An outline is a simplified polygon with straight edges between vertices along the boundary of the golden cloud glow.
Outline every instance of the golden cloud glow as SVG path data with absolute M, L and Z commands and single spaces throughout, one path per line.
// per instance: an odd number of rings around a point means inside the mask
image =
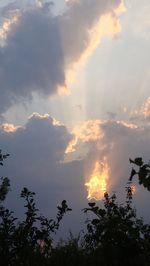
M 17 23 L 17 22 L 19 18 L 19 10 L 18 12 L 14 12 L 16 13 L 9 18 L 5 18 L 5 19 L 0 29 L 0 39 L 1 41 L 5 41 L 9 32 L 10 32 L 11 28 L 12 25 L 16 23 Z
M 42 115 L 37 112 L 33 112 L 28 118 L 28 120 L 33 119 L 31 118 L 45 119 L 51 119 L 51 121 L 52 125 L 57 126 L 61 126 L 63 125 L 59 122 L 61 121 L 59 121 L 54 118 L 50 117 L 50 115 L 46 113 Z
M 70 67 L 66 70 L 66 80 L 67 86 L 69 86 L 74 82 L 75 78 L 75 74 L 78 68 L 83 65 L 86 61 L 92 54 L 97 47 L 101 42 L 102 38 L 106 36 L 111 38 L 115 36 L 121 32 L 121 26 L 119 18 L 119 15 L 126 11 L 125 5 L 122 1 L 121 4 L 117 7 L 119 8 L 114 9 L 114 12 L 109 13 L 102 16 L 100 18 L 91 29 L 88 30 L 88 34 L 89 36 L 88 40 L 88 44 L 86 48 L 79 58 L 77 62 L 76 62 Z
M 92 173 L 89 179 L 89 181 L 85 183 L 85 185 L 87 188 L 88 196 L 86 197 L 90 200 L 91 199 L 100 200 L 103 198 L 104 194 L 107 190 L 108 189 L 107 185 L 107 181 L 109 176 L 109 168 L 107 163 L 106 160 L 102 163 L 101 163 L 98 161 L 95 162 L 94 168 Z
M 33 112 L 28 118 L 29 119 L 31 119 L 35 117 L 40 118 L 38 119 L 50 118 L 49 114 L 44 114 L 42 115 L 37 112 Z
M 142 118 L 146 119 L 150 118 L 150 98 L 149 96 L 145 102 L 144 102 L 140 108 L 134 110 L 131 114 L 134 118 L 135 115 L 136 118 L 140 118 L 144 119 Z
M 138 127 L 138 126 L 132 123 L 130 123 L 126 121 L 120 120 L 122 121 L 116 121 L 116 123 L 122 125 L 127 128 L 133 129 L 137 129 Z
M 57 91 L 59 96 L 68 95 L 70 94 L 70 92 L 67 86 L 57 86 Z
M 136 185 L 131 185 L 132 194 L 134 195 L 137 191 L 137 189 Z
M 111 37 L 115 35 L 121 31 L 121 26 L 119 21 L 115 16 L 115 18 L 110 14 L 102 16 L 93 28 L 89 30 L 89 44 L 87 48 L 81 56 L 79 60 L 80 63 L 84 63 L 86 60 L 93 52 L 99 44 L 104 36 L 109 36 Z
M 120 4 L 114 11 L 116 15 L 119 15 L 127 11 L 127 10 L 123 1 L 120 3 Z
M 149 97 L 143 106 L 141 110 L 141 112 L 145 118 L 146 118 L 150 117 L 150 97 Z
M 55 126 L 61 126 L 61 125 L 60 121 L 59 121 L 54 118 L 53 119 L 53 123 L 51 123 Z
M 99 120 L 88 120 L 90 121 L 86 121 L 81 124 L 80 124 L 73 129 L 71 133 L 75 136 L 74 137 L 68 145 L 65 152 L 67 154 L 75 151 L 76 146 L 80 141 L 83 143 L 91 141 L 95 141 L 99 140 L 103 137 L 103 133 L 100 126 L 102 122 Z
M 18 128 L 19 127 L 17 127 L 12 124 L 5 123 L 0 126 L 0 130 L 2 130 L 8 133 L 12 133 L 16 131 Z
M 104 135 L 104 131 L 101 126 L 108 122 L 107 121 L 97 120 L 89 120 L 81 123 L 74 127 L 71 133 L 73 136 L 73 138 L 69 143 L 66 149 L 65 154 L 68 154 L 76 151 L 76 147 L 80 144 L 90 142 L 97 142 L 97 147 L 99 150 L 99 140 L 102 140 L 105 134 Z M 138 127 L 136 124 L 130 123 L 126 121 L 121 120 L 120 122 L 119 120 L 115 122 L 117 123 L 115 124 L 121 125 L 126 128 L 128 128 L 132 130 L 137 129 Z M 105 146 L 102 146 L 105 144 L 101 143 L 100 144 L 101 148 Z

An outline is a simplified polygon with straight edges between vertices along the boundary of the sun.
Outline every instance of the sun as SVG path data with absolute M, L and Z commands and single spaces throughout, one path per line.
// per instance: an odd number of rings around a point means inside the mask
M 93 199 L 97 200 L 101 200 L 103 197 L 105 192 L 106 192 L 108 188 L 107 179 L 108 181 L 109 171 L 109 167 L 106 161 L 100 163 L 99 161 L 96 161 L 94 165 L 94 168 L 92 173 L 88 182 L 85 183 L 85 185 L 87 188 L 88 196 L 86 197 L 90 200 Z

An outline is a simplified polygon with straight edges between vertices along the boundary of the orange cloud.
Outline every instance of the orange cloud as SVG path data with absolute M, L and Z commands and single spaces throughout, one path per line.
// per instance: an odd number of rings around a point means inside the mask
M 16 132 L 19 127 L 17 127 L 12 124 L 5 123 L 0 126 L 0 130 L 5 131 L 3 132 L 11 133 Z
M 100 16 L 99 18 L 92 27 L 88 29 L 88 38 L 87 43 L 85 48 L 76 61 L 74 62 L 66 68 L 66 82 L 68 86 L 73 83 L 73 82 L 75 78 L 75 74 L 80 66 L 83 66 L 86 62 L 88 58 L 92 55 L 94 51 L 98 46 L 101 42 L 104 37 L 109 37 L 111 38 L 115 36 L 121 32 L 121 26 L 120 22 L 119 17 L 122 13 L 126 11 L 125 5 L 122 1 L 121 3 L 118 7 L 109 13 Z
M 138 126 L 132 123 L 130 123 L 126 121 L 122 121 L 124 120 L 120 121 L 116 121 L 116 123 L 122 125 L 127 128 L 133 129 L 137 129 L 138 127 Z
M 147 99 L 142 105 L 139 109 L 135 109 L 132 113 L 132 116 L 136 118 L 140 118 L 144 119 L 142 118 L 146 119 L 150 118 L 150 97 L 147 98 Z
M 108 121 L 96 120 L 87 120 L 89 121 L 85 121 L 75 126 L 71 132 L 71 133 L 73 136 L 72 140 L 70 142 L 67 147 L 65 152 L 66 154 L 71 153 L 76 151 L 76 146 L 77 148 L 78 144 L 89 142 L 97 142 L 97 149 L 99 146 L 99 141 L 102 140 L 105 134 L 104 135 L 104 130 L 102 129 L 102 125 L 107 124 Z M 138 126 L 132 123 L 126 122 L 128 121 L 117 121 L 115 122 L 116 124 L 124 126 L 125 128 L 136 129 L 138 128 Z M 101 147 L 105 147 L 105 145 L 101 143 Z
M 73 152 L 76 150 L 76 146 L 79 142 L 86 143 L 84 142 L 95 141 L 99 140 L 103 137 L 103 133 L 100 126 L 102 122 L 99 120 L 90 120 L 83 122 L 83 123 L 76 126 L 74 128 L 71 133 L 72 133 L 74 137 L 73 138 L 69 144 L 65 152 L 66 154 L 69 153 Z
M 144 118 L 150 118 L 150 97 L 149 97 L 144 104 L 141 109 L 141 114 L 143 114 Z
M 8 17 L 4 18 L 4 21 L 0 29 L 0 40 L 1 42 L 5 42 L 6 39 L 8 34 L 10 31 L 12 26 L 17 23 L 18 20 L 20 15 L 19 10 L 17 13 L 17 10 L 14 14 L 7 18 Z

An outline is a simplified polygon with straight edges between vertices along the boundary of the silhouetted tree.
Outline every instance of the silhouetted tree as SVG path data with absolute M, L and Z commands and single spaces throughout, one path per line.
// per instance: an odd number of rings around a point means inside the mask
M 52 233 L 55 233 L 59 229 L 60 223 L 65 213 L 72 210 L 68 206 L 65 200 L 62 201 L 61 205 L 57 207 L 58 210 L 56 220 L 48 219 L 44 216 L 38 215 L 38 210 L 35 205 L 34 198 L 35 192 L 30 192 L 27 188 L 23 188 L 20 195 L 25 201 L 25 206 L 26 210 L 25 215 L 25 220 L 20 222 L 18 219 L 13 216 L 13 212 L 4 207 L 3 203 L 9 190 L 10 184 L 8 178 L 1 177 L 0 194 L 0 265 L 3 266 L 12 265 L 16 266 L 39 265 L 46 265 L 48 260 L 51 256 L 52 250 L 52 241 L 53 243 Z M 7 158 L 8 154 L 4 155 L 0 151 L 0 165 L 3 165 L 3 161 Z
M 89 202 L 89 208 L 85 208 L 83 212 L 91 212 L 97 217 L 88 221 L 87 228 L 87 233 L 85 236 L 85 246 L 88 253 L 91 259 L 91 265 L 105 265 L 109 266 L 122 265 L 150 265 L 150 251 L 150 226 L 144 223 L 142 219 L 138 219 L 137 217 L 135 208 L 133 208 L 132 203 L 132 187 L 126 187 L 127 195 L 125 204 L 118 204 L 117 199 L 115 194 L 109 197 L 108 193 L 104 193 L 104 209 L 97 206 L 95 202 Z
M 5 208 L 4 202 L 10 187 L 9 179 L 6 177 L 1 177 L 0 192 L 0 266 L 7 266 L 71 266 L 86 266 L 131 266 L 150 266 L 150 225 L 144 223 L 143 219 L 137 217 L 136 210 L 133 206 L 132 201 L 133 196 L 131 183 L 134 176 L 137 175 L 140 183 L 150 191 L 150 168 L 149 164 L 144 164 L 142 158 L 136 158 L 129 161 L 137 167 L 139 170 L 132 169 L 128 185 L 126 188 L 126 201 L 122 204 L 118 203 L 116 193 L 111 196 L 106 192 L 104 195 L 103 207 L 99 207 L 95 202 L 89 202 L 87 208 L 84 208 L 84 213 L 91 213 L 87 223 L 87 228 L 81 237 L 74 237 L 71 233 L 68 240 L 60 242 L 57 245 L 53 245 L 53 236 L 57 231 L 66 212 L 71 211 L 64 199 L 58 208 L 56 219 L 49 219 L 44 216 L 39 215 L 39 211 L 36 207 L 34 199 L 35 193 L 30 191 L 24 187 L 20 195 L 25 201 L 25 217 L 23 221 L 19 221 L 12 212 Z M 0 166 L 4 161 L 10 154 L 3 155 L 0 150 Z

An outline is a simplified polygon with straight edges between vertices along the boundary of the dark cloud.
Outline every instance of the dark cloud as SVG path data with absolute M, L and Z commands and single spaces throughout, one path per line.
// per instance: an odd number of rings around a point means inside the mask
M 74 1 L 69 3 L 69 7 L 68 11 L 65 12 L 62 17 L 60 17 L 62 33 L 62 38 L 65 45 L 64 44 L 64 49 L 66 56 L 67 63 L 70 63 L 78 61 L 78 60 L 84 51 L 88 48 L 90 39 L 90 29 L 92 29 L 103 15 L 110 13 L 111 14 L 115 17 L 114 9 L 118 7 L 121 2 L 120 0 L 112 0 L 114 1 L 108 0 L 101 1 L 93 0 L 84 0 L 80 1 Z
M 5 22 L 12 21 L 16 15 L 17 21 L 7 27 L 11 29 L 5 31 L 6 37 L 4 44 L 0 48 L 0 82 L 1 86 L 0 91 L 0 113 L 4 112 L 12 105 L 17 102 L 21 102 L 25 99 L 32 99 L 33 92 L 37 92 L 46 97 L 58 92 L 62 88 L 66 88 L 66 71 L 70 65 L 78 61 L 83 52 L 87 49 L 90 41 L 89 29 L 91 29 L 103 14 L 112 13 L 114 17 L 113 10 L 115 8 L 120 4 L 121 0 L 109 1 L 85 0 L 72 3 L 63 14 L 54 16 L 51 11 L 51 2 L 43 4 L 43 6 L 40 6 L 33 4 L 27 6 L 19 4 L 17 1 L 5 7 L 1 11 L 1 17 Z
M 35 112 L 29 119 L 27 123 L 24 127 L 13 128 L 12 125 L 6 124 L 1 126 L 0 136 L 1 140 L 0 141 L 2 144 L 2 148 L 10 150 L 10 153 L 15 157 L 19 164 L 25 159 L 26 165 L 29 164 L 27 168 L 32 171 L 35 167 L 41 169 L 42 168 L 44 173 L 44 166 L 57 167 L 55 166 L 64 160 L 64 152 L 68 143 L 71 138 L 71 136 L 64 125 L 58 125 L 52 118 L 47 115 L 41 116 Z M 36 161 L 36 166 L 34 165 Z
M 49 115 L 41 116 L 38 114 L 33 114 L 29 119 L 25 127 L 19 127 L 15 129 L 12 125 L 1 125 L 0 132 L 0 141 L 2 150 L 11 154 L 1 171 L 1 175 L 10 177 L 12 190 L 9 195 L 7 203 L 10 208 L 16 211 L 16 215 L 22 216 L 23 208 L 23 202 L 19 198 L 19 193 L 24 186 L 37 193 L 36 202 L 42 213 L 46 214 L 49 217 L 55 217 L 57 206 L 63 199 L 67 200 L 69 205 L 74 209 L 73 214 L 69 216 L 65 226 L 68 226 L 67 232 L 70 226 L 70 223 L 79 229 L 79 223 L 77 223 L 78 219 L 81 214 L 81 207 L 86 198 L 85 192 L 83 188 L 84 181 L 83 176 L 83 161 L 76 161 L 65 163 L 63 163 L 64 159 L 64 152 L 71 138 L 71 136 L 64 125 L 56 125 L 56 123 Z
M 12 103 L 25 97 L 32 97 L 32 92 L 37 91 L 45 95 L 52 94 L 57 91 L 58 87 L 65 86 L 65 81 L 63 59 L 63 54 L 61 44 L 58 21 L 50 13 L 46 13 L 41 9 L 33 9 L 23 12 L 17 24 L 12 27 L 11 31 L 8 35 L 6 43 L 0 50 L 0 70 L 1 92 L 1 112 L 9 107 Z

